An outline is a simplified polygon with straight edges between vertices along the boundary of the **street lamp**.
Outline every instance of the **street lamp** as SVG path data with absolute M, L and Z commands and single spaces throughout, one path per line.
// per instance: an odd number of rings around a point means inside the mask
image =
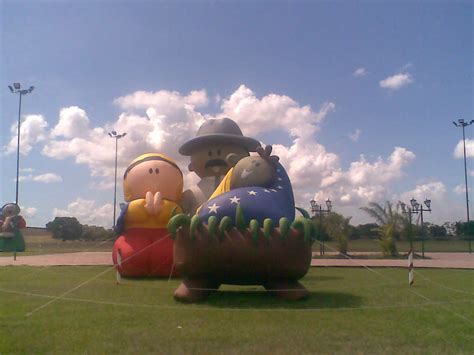
M 310 202 L 311 208 L 312 214 L 313 212 L 313 217 L 316 217 L 316 214 L 319 213 L 320 230 L 319 237 L 321 240 L 322 236 L 322 217 L 323 213 L 330 213 L 332 209 L 332 201 L 328 198 L 326 201 L 326 209 L 323 209 L 321 204 L 318 205 L 316 201 L 313 198 Z M 324 255 L 325 253 L 325 249 L 324 242 L 322 239 L 320 242 L 320 255 Z
M 34 90 L 34 86 L 32 86 L 28 89 L 21 89 L 21 83 L 14 83 L 12 88 L 9 84 L 8 86 L 12 94 L 19 94 L 19 104 L 18 117 L 17 140 L 17 160 L 16 183 L 16 191 L 15 204 L 19 205 L 18 201 L 19 181 L 19 163 L 20 141 L 20 126 L 21 112 L 22 96 L 30 93 Z
M 464 119 L 458 119 L 457 123 L 453 121 L 452 123 L 457 127 L 462 127 L 463 137 L 463 145 L 464 161 L 465 183 L 466 205 L 467 218 L 467 222 L 470 222 L 469 207 L 468 187 L 467 182 L 467 171 L 466 154 L 465 133 L 465 127 L 470 125 L 474 123 L 474 119 L 469 122 L 465 122 Z M 469 250 L 470 254 L 472 252 L 471 243 L 471 238 L 469 238 Z
M 420 213 L 421 223 L 421 227 L 422 247 L 422 258 L 424 258 L 424 227 L 423 212 L 430 212 L 431 214 L 431 200 L 427 199 L 425 199 L 424 203 L 426 207 L 425 209 L 422 204 L 418 203 L 416 199 L 412 198 L 410 202 L 412 208 L 412 212 L 410 213 Z M 403 211 L 403 207 L 402 205 L 402 209 Z
M 116 197 L 117 177 L 117 161 L 118 143 L 118 139 L 123 138 L 126 134 L 127 133 L 119 134 L 115 131 L 110 131 L 112 132 L 107 132 L 110 137 L 115 139 L 115 163 L 114 184 L 114 203 L 113 224 L 113 229 L 115 229 L 116 217 Z
M 409 224 L 410 230 L 409 228 L 408 234 L 410 246 L 411 251 L 413 251 L 413 239 L 411 234 L 412 232 L 412 214 L 416 214 L 418 212 L 415 212 L 413 208 L 407 207 L 408 206 L 404 203 L 400 201 L 399 200 L 399 205 L 400 205 L 402 209 L 402 213 L 408 215 Z M 415 201 L 417 201 L 413 199 L 415 203 Z M 410 203 L 413 204 L 415 204 L 414 203 Z

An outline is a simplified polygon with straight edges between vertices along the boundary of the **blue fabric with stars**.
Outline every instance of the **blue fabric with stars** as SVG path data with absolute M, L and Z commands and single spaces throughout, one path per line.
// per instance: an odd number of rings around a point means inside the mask
M 206 224 L 209 216 L 216 216 L 219 222 L 224 216 L 228 216 L 235 222 L 236 207 L 240 204 L 242 208 L 247 225 L 251 219 L 257 219 L 261 225 L 264 219 L 271 218 L 276 225 L 281 217 L 285 217 L 292 222 L 295 217 L 295 203 L 291 183 L 285 170 L 279 162 L 277 166 L 276 176 L 272 183 L 265 187 L 257 186 L 243 187 L 231 190 L 216 197 L 204 203 L 199 213 L 199 215 Z

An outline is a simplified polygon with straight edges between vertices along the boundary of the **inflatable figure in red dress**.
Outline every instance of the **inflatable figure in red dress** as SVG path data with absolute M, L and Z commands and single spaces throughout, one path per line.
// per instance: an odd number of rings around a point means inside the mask
M 167 224 L 172 215 L 183 212 L 177 203 L 181 199 L 183 187 L 183 176 L 181 171 L 172 159 L 163 154 L 149 153 L 140 156 L 133 160 L 126 170 L 124 176 L 123 187 L 125 201 L 129 203 L 122 210 L 117 222 L 116 231 L 119 236 L 113 247 L 113 262 L 121 276 L 130 277 L 144 277 L 148 276 L 169 277 L 173 271 L 173 241 L 169 236 L 167 229 Z

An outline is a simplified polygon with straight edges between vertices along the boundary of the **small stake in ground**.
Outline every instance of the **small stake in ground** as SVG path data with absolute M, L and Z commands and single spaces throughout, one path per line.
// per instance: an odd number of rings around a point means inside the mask
M 409 271 L 408 275 L 409 277 L 409 285 L 412 286 L 414 282 L 414 277 L 413 258 L 413 249 L 410 249 L 408 256 L 408 267 Z
M 117 263 L 119 267 L 120 267 L 122 263 L 122 259 L 121 252 L 122 251 L 118 250 L 117 257 Z M 119 270 L 117 270 L 116 273 L 116 283 L 119 284 L 120 284 L 121 280 L 121 276 Z

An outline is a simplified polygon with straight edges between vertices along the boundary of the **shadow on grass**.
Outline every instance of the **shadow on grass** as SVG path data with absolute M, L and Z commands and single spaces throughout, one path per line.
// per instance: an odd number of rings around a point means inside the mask
M 334 292 L 320 292 L 312 291 L 307 299 L 296 301 L 281 300 L 275 297 L 272 293 L 264 291 L 213 291 L 206 302 L 201 303 L 211 307 L 240 308 L 267 308 L 277 309 L 281 308 L 302 309 L 320 309 L 339 308 L 358 307 L 363 304 L 363 298 L 359 296 L 348 293 Z
M 331 276 L 317 275 L 313 275 L 307 274 L 301 281 L 303 284 L 308 281 L 329 281 L 340 280 L 343 278 L 341 277 Z

